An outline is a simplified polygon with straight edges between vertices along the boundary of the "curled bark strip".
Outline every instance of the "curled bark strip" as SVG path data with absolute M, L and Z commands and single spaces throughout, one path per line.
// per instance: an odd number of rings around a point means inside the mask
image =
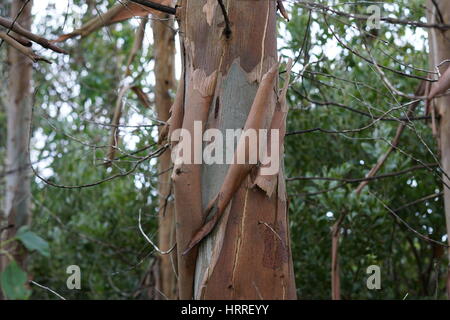
M 286 10 L 282 1 L 284 0 L 277 0 L 277 7 L 283 17 L 288 21 L 290 21 L 289 16 Z
M 446 92 L 450 87 L 450 68 L 447 68 L 447 69 L 437 82 L 432 85 L 430 92 L 427 98 L 428 101 L 430 101 L 436 97 L 437 96 Z
M 193 295 L 193 286 L 197 253 L 194 249 L 188 255 L 181 255 L 182 250 L 187 246 L 194 233 L 201 225 L 203 220 L 202 211 L 201 172 L 201 164 L 176 163 L 174 167 L 172 175 L 175 199 L 176 231 L 176 238 L 178 254 L 179 294 L 180 299 L 192 299 Z M 179 119 L 182 119 L 182 129 L 194 136 L 195 123 L 198 122 L 205 125 L 214 93 L 217 80 L 218 72 L 213 72 L 210 76 L 206 76 L 204 71 L 198 69 L 185 76 L 189 80 L 186 81 L 187 87 L 182 89 L 174 104 L 175 108 L 179 108 L 175 113 L 176 117 L 172 123 L 176 126 L 180 125 Z M 191 143 L 191 154 L 195 156 L 195 143 Z M 183 109 L 190 110 L 183 114 Z
M 10 30 L 11 30 L 27 39 L 39 44 L 43 47 L 54 51 L 58 53 L 67 54 L 66 51 L 54 45 L 48 40 L 35 34 L 24 28 L 19 24 L 8 18 L 0 17 L 0 25 Z M 26 46 L 31 46 L 31 43 L 26 45 L 19 40 L 14 37 L 15 40 Z
M 212 200 L 205 211 L 204 215 L 205 219 L 209 219 L 204 224 L 195 234 L 192 238 L 189 244 L 183 253 L 185 255 L 213 230 L 231 200 L 243 181 L 255 166 L 254 164 L 237 164 L 237 159 L 249 154 L 249 146 L 243 133 L 238 143 L 234 158 L 234 163 L 230 166 L 220 191 L 218 195 Z M 267 109 L 273 90 L 278 74 L 278 62 L 264 75 L 257 92 L 244 128 L 244 132 L 248 130 L 257 130 L 263 128 Z
M 107 12 L 92 19 L 78 29 L 77 29 L 70 33 L 62 35 L 52 42 L 62 42 L 68 39 L 73 38 L 78 36 L 85 37 L 103 27 L 135 17 L 144 17 L 157 12 L 154 10 L 143 5 L 131 2 L 127 0 L 113 6 Z M 170 0 L 156 0 L 152 2 L 164 5 L 171 2 Z
M 23 46 L 23 45 L 4 32 L 0 32 L 0 39 L 2 39 L 9 45 L 23 54 L 29 58 L 34 62 L 42 61 L 50 64 L 52 63 L 48 60 L 36 54 L 28 47 Z
M 182 126 L 184 114 L 183 104 L 184 92 L 184 76 L 179 81 L 177 90 L 174 102 L 170 110 L 171 116 L 167 122 L 169 129 L 169 140 L 172 136 L 174 131 L 181 128 Z
M 293 59 L 289 59 L 286 68 L 286 72 L 284 78 L 284 86 L 282 89 L 278 98 L 277 105 L 273 116 L 269 134 L 267 141 L 268 150 L 271 150 L 271 136 L 273 132 L 272 130 L 279 130 L 279 150 L 277 150 L 279 155 L 283 155 L 284 143 L 284 139 L 286 131 L 286 119 L 288 111 L 288 106 L 286 100 L 286 96 L 289 85 L 289 78 L 293 63 Z M 264 163 L 259 169 L 254 184 L 266 192 L 267 196 L 271 197 L 277 185 L 280 168 L 275 174 L 269 175 L 263 175 L 260 169 L 272 165 L 266 160 L 261 162 Z
M 85 37 L 99 29 L 105 26 L 112 24 L 115 17 L 119 15 L 128 5 L 128 0 L 123 4 L 118 4 L 110 8 L 107 12 L 96 17 L 90 20 L 78 29 L 77 29 L 70 33 L 62 35 L 55 40 L 52 41 L 56 43 L 62 42 L 67 40 L 78 36 Z

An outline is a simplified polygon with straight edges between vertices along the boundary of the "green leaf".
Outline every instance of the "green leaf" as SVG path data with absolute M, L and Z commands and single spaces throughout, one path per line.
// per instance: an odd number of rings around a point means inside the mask
M 0 282 L 2 290 L 4 294 L 8 299 L 17 300 L 21 300 L 28 299 L 32 291 L 28 289 L 24 286 L 27 282 L 27 276 L 26 272 L 19 267 L 15 261 L 12 261 L 5 269 L 0 275 Z
M 26 248 L 31 251 L 35 250 L 42 254 L 44 256 L 49 257 L 50 255 L 49 246 L 48 242 L 36 234 L 34 232 L 30 231 L 28 226 L 22 226 L 18 231 L 16 235 L 16 238 L 21 241 Z

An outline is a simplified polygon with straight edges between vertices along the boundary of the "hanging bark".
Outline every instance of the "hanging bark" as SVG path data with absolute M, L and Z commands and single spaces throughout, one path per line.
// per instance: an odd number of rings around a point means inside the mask
M 3 221 L 2 225 L 8 225 L 13 226 L 2 233 L 1 238 L 3 240 L 14 237 L 18 229 L 30 222 L 30 178 L 28 145 L 31 116 L 32 96 L 31 84 L 32 70 L 32 61 L 26 56 L 12 47 L 8 47 L 8 60 L 9 64 L 8 85 L 9 102 L 7 106 L 7 138 L 6 173 L 6 190 Z M 13 0 L 11 7 L 11 18 L 14 19 L 21 13 L 17 21 L 25 30 L 30 30 L 32 18 L 31 13 L 32 1 L 24 7 L 25 0 Z M 19 247 L 13 248 L 13 256 L 20 265 L 25 268 L 25 251 Z M 0 272 L 10 262 L 2 255 L 0 261 Z M 10 32 L 11 36 L 25 42 L 18 33 Z
M 259 178 L 258 166 L 217 164 L 183 164 L 175 165 L 172 176 L 174 182 L 179 285 L 179 295 L 181 299 L 295 299 L 296 295 L 290 247 L 283 168 L 265 183 L 265 179 Z M 284 130 L 285 122 L 279 119 L 281 110 L 285 113 L 283 92 L 278 92 L 276 29 L 276 1 L 254 1 L 180 0 L 177 12 L 181 30 L 184 67 L 184 94 L 180 108 L 173 108 L 172 119 L 183 119 L 177 125 L 193 135 L 195 121 L 201 121 L 201 131 L 214 128 L 225 134 L 225 129 L 260 128 L 269 129 L 272 124 L 278 124 L 280 131 Z M 197 146 L 193 144 L 191 151 L 192 155 L 201 157 Z M 236 153 L 249 151 L 239 143 Z
M 155 67 L 154 71 L 155 75 L 155 99 L 157 116 L 160 121 L 167 122 L 169 118 L 170 110 L 173 103 L 171 93 L 175 91 L 175 33 L 173 28 L 174 24 L 173 17 L 163 14 L 155 15 L 152 25 L 153 30 Z M 175 219 L 174 206 L 172 196 L 172 187 L 170 169 L 172 165 L 170 152 L 167 151 L 159 157 L 158 168 L 159 175 L 158 180 L 159 220 L 159 245 L 162 250 L 166 251 L 173 247 L 175 240 Z M 163 293 L 168 299 L 177 299 L 176 273 L 176 253 L 174 250 L 173 253 L 159 256 L 159 286 L 157 289 Z M 165 127 L 160 128 L 160 137 Z
M 100 29 L 106 26 L 129 19 L 135 17 L 145 17 L 151 14 L 157 13 L 157 11 L 142 5 L 128 0 L 124 0 L 110 8 L 106 12 L 91 19 L 78 29 L 75 30 L 70 33 L 62 35 L 52 42 L 62 42 L 75 37 L 79 36 L 83 38 Z M 171 4 L 172 0 L 157 0 L 153 2 L 163 5 Z
M 437 83 L 433 84 L 429 94 L 431 114 L 437 113 L 439 116 L 437 136 L 441 157 L 442 167 L 444 172 L 443 176 L 444 186 L 444 199 L 445 213 L 447 228 L 447 234 L 450 235 L 450 189 L 447 187 L 450 183 L 449 177 L 450 175 L 450 96 L 446 95 L 445 96 L 435 97 L 448 89 L 448 70 L 450 70 L 448 63 L 444 63 L 440 68 L 440 72 L 442 75 L 441 80 Z M 450 31 L 441 31 L 437 29 L 429 28 L 430 68 L 434 68 L 446 59 L 450 59 Z M 428 22 L 433 23 L 450 23 L 450 2 L 446 0 L 437 0 L 433 1 L 429 0 L 427 3 L 427 14 Z M 450 299 L 450 267 L 449 269 L 447 283 L 447 294 Z M 448 255 L 450 259 L 450 249 Z M 441 21 L 441 16 L 444 21 Z M 450 236 L 448 240 L 450 242 Z

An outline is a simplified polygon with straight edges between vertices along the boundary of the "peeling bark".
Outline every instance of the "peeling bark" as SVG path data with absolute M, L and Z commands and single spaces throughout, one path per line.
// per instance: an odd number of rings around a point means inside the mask
M 295 299 L 296 295 L 290 247 L 283 168 L 276 177 L 272 193 L 259 187 L 262 182 L 255 184 L 258 174 L 258 167 L 249 165 L 205 164 L 183 164 L 175 167 L 172 175 L 174 184 L 175 196 L 176 225 L 180 299 Z M 184 95 L 178 108 L 173 110 L 172 119 L 179 119 L 183 115 L 181 127 L 193 134 L 194 121 L 202 121 L 202 130 L 214 128 L 224 133 L 226 129 L 259 128 L 269 129 L 273 125 L 284 131 L 285 124 L 277 109 L 284 105 L 283 99 L 278 96 L 277 86 L 276 1 L 224 1 L 227 16 L 230 22 L 231 33 L 226 32 L 225 15 L 213 1 L 203 0 L 194 1 L 180 0 L 177 12 L 181 30 L 184 61 Z M 208 219 L 212 218 L 208 232 L 200 232 L 192 243 L 194 235 Z M 240 142 L 236 154 L 248 151 Z M 193 145 L 192 155 L 199 151 Z

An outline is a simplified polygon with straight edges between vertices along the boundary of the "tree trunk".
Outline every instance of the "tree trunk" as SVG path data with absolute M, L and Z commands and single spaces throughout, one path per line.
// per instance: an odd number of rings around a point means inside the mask
M 172 176 L 174 182 L 178 263 L 179 295 L 181 299 L 295 299 L 296 295 L 288 229 L 286 196 L 283 167 L 273 176 L 260 176 L 258 168 L 247 165 L 207 164 L 190 164 L 184 163 L 175 165 Z M 262 128 L 275 127 L 281 131 L 280 136 L 284 136 L 284 102 L 281 94 L 277 94 L 278 78 L 276 32 L 276 1 L 269 0 L 253 1 L 226 1 L 208 0 L 181 0 L 177 12 L 181 30 L 184 68 L 183 88 L 179 89 L 177 102 L 173 108 L 170 132 L 181 127 L 194 136 L 194 121 L 200 121 L 202 130 L 215 128 L 225 135 L 225 129 L 242 129 L 249 124 L 260 123 Z M 193 238 L 206 221 L 214 221 L 213 217 L 219 217 L 218 212 L 224 212 L 211 232 L 189 251 Z M 195 143 L 192 148 L 193 154 L 200 154 Z M 231 195 L 231 201 L 223 201 Z
M 441 155 L 442 166 L 443 170 L 445 215 L 447 227 L 447 235 L 450 236 L 450 189 L 446 186 L 450 186 L 450 181 L 448 178 L 450 175 L 450 96 L 444 96 L 434 99 L 431 103 L 431 108 L 435 108 L 436 113 L 440 116 L 437 133 L 437 137 Z M 429 28 L 430 70 L 432 70 L 443 61 L 450 58 L 450 31 L 441 31 L 434 28 Z M 429 0 L 427 3 L 427 16 L 429 23 L 435 23 L 450 24 L 450 2 L 447 0 L 437 0 L 433 1 Z M 450 299 L 450 269 L 449 267 L 447 279 L 447 294 Z M 440 67 L 440 73 L 443 74 L 450 64 L 446 63 Z M 448 242 L 450 245 L 450 239 L 448 236 Z M 450 259 L 450 249 L 448 255 Z
M 155 73 L 155 98 L 158 120 L 165 122 L 169 119 L 170 110 L 172 103 L 171 91 L 175 91 L 175 36 L 173 19 L 169 15 L 161 15 L 155 16 L 152 24 L 154 41 Z M 163 251 L 167 251 L 174 245 L 175 239 L 175 219 L 174 206 L 172 196 L 172 185 L 170 177 L 170 169 L 172 165 L 170 152 L 168 150 L 159 157 L 158 170 L 160 174 L 158 178 L 159 212 L 159 246 Z M 160 255 L 159 260 L 160 264 L 159 269 L 160 285 L 157 289 L 163 293 L 169 299 L 177 299 L 176 276 L 176 254 L 170 254 L 168 255 Z
M 12 227 L 3 232 L 1 239 L 7 239 L 13 237 L 18 229 L 22 226 L 28 224 L 30 219 L 30 210 L 29 206 L 30 194 L 30 179 L 28 146 L 31 114 L 32 99 L 33 99 L 31 87 L 32 67 L 31 59 L 19 53 L 15 48 L 8 47 L 8 60 L 9 66 L 8 79 L 9 101 L 7 107 L 7 144 L 6 167 L 6 189 L 3 222 Z M 30 31 L 32 19 L 31 12 L 32 2 L 30 2 L 24 7 L 27 1 L 21 0 L 13 0 L 11 7 L 11 16 L 14 20 L 21 12 L 19 17 L 16 21 L 23 27 Z M 12 253 L 18 263 L 24 265 L 25 254 L 17 252 Z M 8 262 L 4 255 L 0 262 L 0 270 L 4 268 Z M 17 38 L 21 37 L 11 32 L 10 34 Z

